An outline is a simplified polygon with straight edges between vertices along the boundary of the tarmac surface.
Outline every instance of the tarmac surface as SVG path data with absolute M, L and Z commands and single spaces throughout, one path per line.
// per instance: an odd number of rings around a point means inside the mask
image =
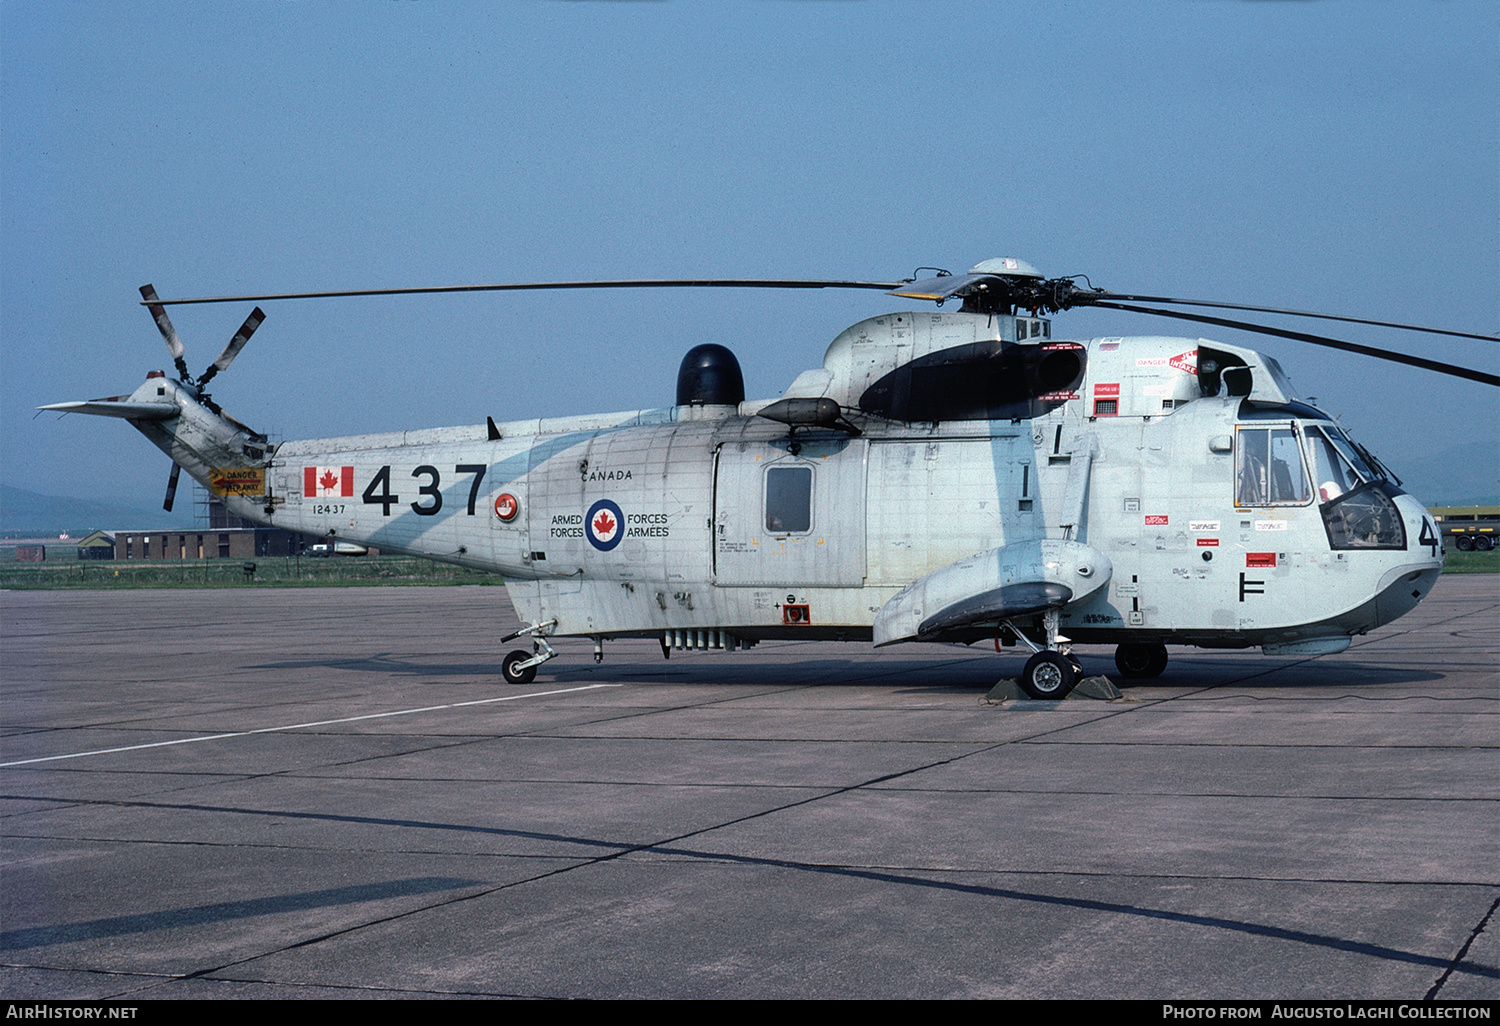
M 924 997 L 1493 999 L 1500 996 L 1500 575 L 1448 575 L 1416 611 L 1331 658 L 1177 649 L 1163 678 L 1126 688 L 1127 701 L 982 702 L 991 684 L 1020 670 L 1021 655 L 948 647 L 765 643 L 749 653 L 662 654 L 653 642 L 611 642 L 597 667 L 588 642 L 567 642 L 528 687 L 502 684 L 498 638 L 516 622 L 501 587 L 3 592 L 0 682 L 0 994 L 11 999 L 438 997 Z M 1109 648 L 1079 648 L 1087 672 L 1115 675 Z

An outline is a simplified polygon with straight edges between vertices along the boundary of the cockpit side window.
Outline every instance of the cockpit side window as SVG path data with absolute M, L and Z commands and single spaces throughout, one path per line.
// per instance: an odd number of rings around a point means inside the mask
M 1261 429 L 1240 428 L 1236 434 L 1236 489 L 1235 502 L 1237 506 L 1265 505 L 1269 494 L 1268 477 L 1268 432 Z
M 1391 496 L 1400 492 L 1383 480 L 1362 485 L 1320 507 L 1331 548 L 1335 550 L 1362 549 L 1405 549 L 1407 545 L 1402 517 Z
M 1240 426 L 1236 433 L 1236 506 L 1306 505 L 1311 498 L 1297 430 L 1294 426 Z

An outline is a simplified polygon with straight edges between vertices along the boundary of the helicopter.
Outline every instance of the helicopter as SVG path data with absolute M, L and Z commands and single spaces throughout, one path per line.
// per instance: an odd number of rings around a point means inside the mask
M 1073 644 L 1115 644 L 1115 666 L 1126 679 L 1156 678 L 1168 666 L 1168 645 L 1260 649 L 1273 657 L 1333 654 L 1412 609 L 1432 588 L 1442 567 L 1442 537 L 1432 517 L 1383 464 L 1320 409 L 1298 399 L 1277 361 L 1254 350 L 1204 339 L 1155 336 L 1054 339 L 1050 314 L 1082 305 L 1161 315 L 1278 335 L 1500 386 L 1500 376 L 1315 335 L 1136 303 L 1250 310 L 1412 328 L 1351 317 L 1109 292 L 1071 278 L 1049 279 L 1017 257 L 895 282 L 736 279 L 553 282 L 162 300 L 149 284 L 139 290 L 175 361 L 176 379 L 157 369 L 132 394 L 40 408 L 123 418 L 174 460 L 165 506 L 169 510 L 182 468 L 247 520 L 314 536 L 498 573 L 523 626 L 499 641 L 529 640 L 500 663 L 504 681 L 525 685 L 556 652 L 550 638 L 592 638 L 597 662 L 608 639 L 655 639 L 665 658 L 680 650 L 744 651 L 765 640 L 992 643 L 1029 652 L 1018 682 L 1032 699 L 1064 698 L 1084 675 Z M 720 344 L 697 345 L 682 358 L 671 408 L 275 442 L 225 413 L 204 387 L 233 361 L 266 316 L 258 305 L 203 376 L 192 378 L 167 305 L 455 291 L 672 287 L 868 288 L 938 307 L 872 316 L 844 330 L 780 397 L 748 401 L 736 356 Z

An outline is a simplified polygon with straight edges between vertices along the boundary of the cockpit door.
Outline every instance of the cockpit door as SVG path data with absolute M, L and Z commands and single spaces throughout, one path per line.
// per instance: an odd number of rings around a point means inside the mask
M 1235 447 L 1236 486 L 1235 503 L 1236 507 L 1303 506 L 1311 502 L 1311 490 L 1304 465 L 1300 435 L 1295 424 L 1249 424 L 1237 426 Z

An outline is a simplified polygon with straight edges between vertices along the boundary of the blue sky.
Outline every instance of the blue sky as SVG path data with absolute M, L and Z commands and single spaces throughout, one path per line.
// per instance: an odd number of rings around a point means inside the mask
M 0 417 L 0 480 L 39 492 L 159 500 L 170 464 L 123 423 L 31 413 L 41 403 L 125 393 L 170 360 L 135 290 L 152 281 L 163 296 L 608 277 L 904 277 L 923 264 L 962 270 L 988 256 L 1021 255 L 1049 275 L 1085 273 L 1107 289 L 1248 302 L 1500 333 L 1500 8 L 1491 3 L 751 3 L 0 3 Z M 707 340 L 738 352 L 752 396 L 778 395 L 847 323 L 908 304 L 876 293 L 734 292 L 458 295 L 265 304 L 270 318 L 213 394 L 235 416 L 289 438 L 668 405 L 681 353 Z M 1438 454 L 1476 435 L 1493 455 L 1500 410 L 1494 389 L 1275 340 L 1116 312 L 1058 314 L 1054 335 L 1200 334 L 1274 354 L 1297 384 L 1396 469 L 1432 468 Z M 1277 320 L 1293 327 L 1500 369 L 1495 344 Z M 230 306 L 174 309 L 194 373 L 209 364 L 249 310 Z

